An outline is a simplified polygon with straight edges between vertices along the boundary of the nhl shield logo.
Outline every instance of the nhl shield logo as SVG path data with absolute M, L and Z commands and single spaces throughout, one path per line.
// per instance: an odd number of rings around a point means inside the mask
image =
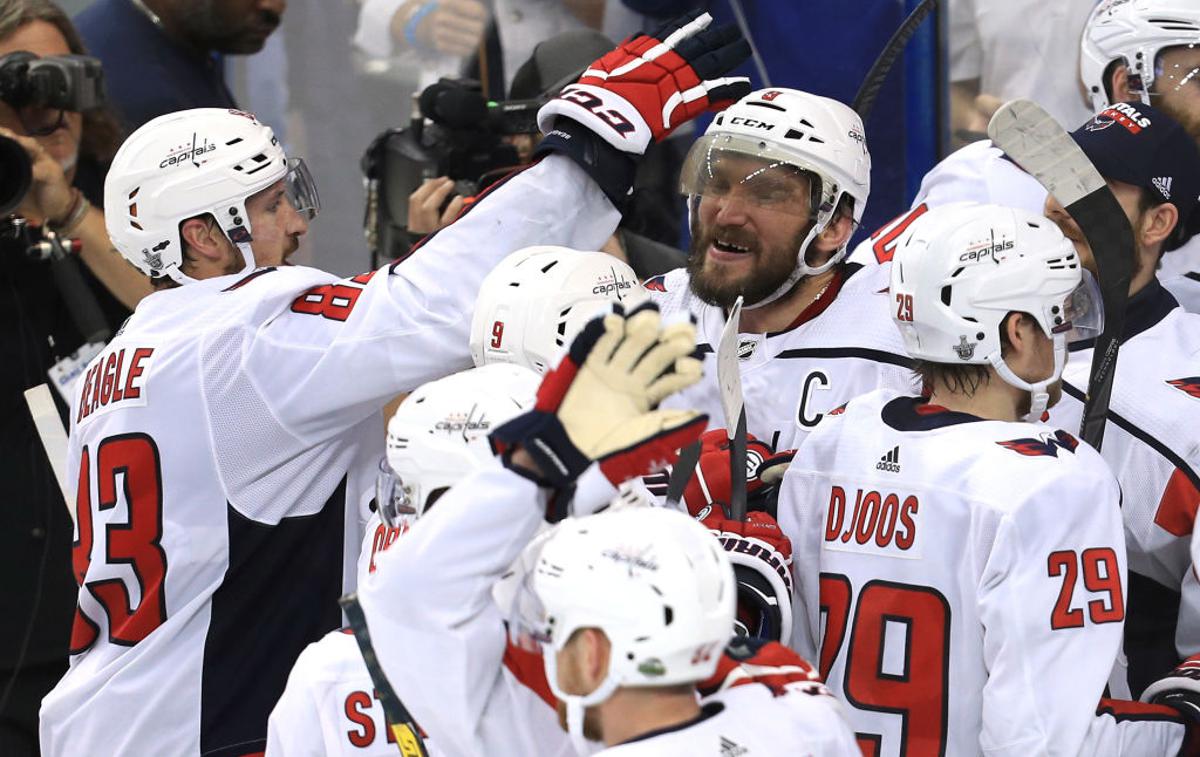
M 757 346 L 757 341 L 753 340 L 744 340 L 739 343 L 737 353 L 738 359 L 744 361 L 749 359 L 753 354 Z
M 966 336 L 960 336 L 960 343 L 952 348 L 960 359 L 964 361 L 970 360 L 973 356 L 978 342 L 968 342 Z

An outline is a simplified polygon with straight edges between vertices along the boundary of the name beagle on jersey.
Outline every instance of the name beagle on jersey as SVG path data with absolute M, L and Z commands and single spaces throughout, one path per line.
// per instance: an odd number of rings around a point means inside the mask
M 143 406 L 146 402 L 144 387 L 145 375 L 152 365 L 154 348 L 137 347 L 115 350 L 99 357 L 82 379 L 82 392 L 78 408 L 76 423 L 80 423 L 89 417 L 117 406 Z
M 921 555 L 918 527 L 919 522 L 920 504 L 917 495 L 871 489 L 857 488 L 852 506 L 845 487 L 834 485 L 831 489 L 826 522 L 824 549 L 873 554 L 917 560 Z

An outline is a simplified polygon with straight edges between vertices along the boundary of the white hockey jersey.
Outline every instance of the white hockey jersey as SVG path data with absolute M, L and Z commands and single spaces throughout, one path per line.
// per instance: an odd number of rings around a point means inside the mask
M 1117 362 L 1101 453 L 1116 475 L 1123 493 L 1122 511 L 1131 578 L 1130 603 L 1126 649 L 1130 665 L 1130 685 L 1135 694 L 1183 658 L 1200 652 L 1200 590 L 1192 554 L 1196 548 L 1195 521 L 1200 495 L 1200 316 L 1183 311 L 1156 281 L 1129 300 L 1125 339 Z M 1051 412 L 1051 422 L 1063 428 L 1079 429 L 1093 351 L 1089 348 L 1071 352 L 1064 374 L 1064 399 Z M 1177 626 L 1172 622 L 1176 607 L 1179 611 Z
M 848 266 L 787 330 L 770 334 L 739 333 L 739 361 L 748 432 L 778 450 L 796 447 L 825 414 L 853 397 L 883 386 L 911 391 L 915 384 L 901 336 L 891 317 L 888 294 L 890 266 Z M 647 280 L 644 285 L 664 315 L 687 311 L 695 316 L 699 350 L 704 354 L 704 379 L 666 400 L 663 406 L 696 409 L 708 414 L 710 428 L 725 428 L 717 374 L 716 351 L 727 316 L 721 308 L 703 303 L 690 290 L 686 269 L 679 269 Z
M 501 612 L 492 600 L 492 587 L 537 532 L 545 510 L 545 495 L 533 484 L 506 470 L 479 471 L 452 488 L 398 543 L 377 558 L 378 570 L 364 581 L 359 593 L 383 670 L 417 722 L 446 755 L 512 757 L 575 754 L 567 734 L 559 727 L 541 657 L 510 645 Z M 737 685 L 703 700 L 703 715 L 696 721 L 600 751 L 604 755 L 654 755 L 658 757 L 801 754 L 858 755 L 838 704 L 818 683 L 791 683 L 775 692 L 760 684 Z
M 73 403 L 68 465 L 77 487 L 78 526 L 72 561 L 81 586 L 71 641 L 71 669 L 42 703 L 40 731 L 43 754 L 234 755 L 262 751 L 268 714 L 283 689 L 288 671 L 306 645 L 343 624 L 336 598 L 354 583 L 354 564 L 383 442 L 382 405 L 399 392 L 471 365 L 467 333 L 480 280 L 495 263 L 514 250 L 538 242 L 593 249 L 609 235 L 619 216 L 600 190 L 569 159 L 553 156 L 506 181 L 402 263 L 344 281 L 314 269 L 285 267 L 211 279 L 151 294 L 86 371 Z
M 1125 561 L 1117 485 L 1098 453 L 1066 433 L 1031 424 L 989 421 L 928 406 L 923 400 L 881 390 L 854 400 L 811 433 L 784 478 L 779 505 L 779 523 L 793 541 L 796 586 L 794 646 L 801 655 L 816 659 L 830 689 L 849 704 L 849 716 L 865 754 L 892 757 L 899 755 L 1171 755 L 1179 751 L 1185 729 L 1168 707 L 1107 701 L 1096 710 L 1121 643 L 1125 588 Z

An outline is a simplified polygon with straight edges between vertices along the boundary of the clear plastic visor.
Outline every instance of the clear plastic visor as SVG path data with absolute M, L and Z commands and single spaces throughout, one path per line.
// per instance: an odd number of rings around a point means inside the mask
M 398 528 L 410 526 L 417 514 L 409 493 L 400 476 L 392 468 L 386 458 L 380 460 L 375 489 L 377 510 L 384 524 L 390 528 Z
M 298 214 L 310 221 L 316 217 L 320 210 L 320 201 L 315 182 L 306 164 L 302 158 L 292 158 L 287 161 L 288 170 L 283 179 L 287 198 Z
M 738 199 L 759 208 L 809 218 L 815 217 L 817 210 L 829 212 L 838 188 L 815 167 L 807 164 L 793 153 L 767 142 L 739 135 L 716 134 L 703 136 L 690 149 L 680 175 L 680 192 L 689 197 Z M 812 183 L 810 173 L 820 178 L 822 194 L 814 208 Z
M 1103 301 L 1098 283 L 1089 271 L 1082 269 L 1082 282 L 1064 299 L 1061 316 L 1051 312 L 1052 334 L 1066 334 L 1066 342 L 1073 343 L 1094 339 L 1102 332 L 1104 323 Z M 1056 322 L 1060 317 L 1062 322 Z
M 1200 50 L 1200 43 L 1187 43 L 1165 47 L 1158 52 L 1155 63 L 1155 71 L 1154 92 L 1150 93 L 1152 97 L 1158 97 L 1170 92 L 1185 92 L 1192 96 L 1200 95 L 1200 55 L 1195 51 Z

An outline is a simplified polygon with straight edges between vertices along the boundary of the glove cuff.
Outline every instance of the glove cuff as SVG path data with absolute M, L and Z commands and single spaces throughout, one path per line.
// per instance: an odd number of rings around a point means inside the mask
M 535 151 L 534 159 L 548 153 L 558 153 L 563 154 L 582 168 L 600 188 L 618 211 L 623 213 L 632 196 L 637 164 L 632 155 L 612 147 L 593 131 L 576 121 L 566 117 L 555 117 L 550 129 Z
M 556 414 L 534 410 L 520 415 L 496 428 L 490 436 L 494 448 L 500 452 L 507 468 L 517 470 L 511 463 L 512 447 L 519 444 L 536 462 L 542 474 L 539 485 L 560 490 L 568 489 L 590 464 L 590 460 L 574 445 Z M 520 474 L 530 478 L 529 471 L 516 470 Z

